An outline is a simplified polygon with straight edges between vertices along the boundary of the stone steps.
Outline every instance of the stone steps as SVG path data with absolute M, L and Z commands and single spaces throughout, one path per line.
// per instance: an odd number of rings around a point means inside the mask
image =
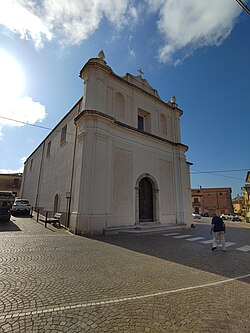
M 182 230 L 186 228 L 186 224 L 174 224 L 164 225 L 157 223 L 147 222 L 149 223 L 145 223 L 132 226 L 109 227 L 108 228 L 104 230 L 104 235 L 109 235 L 122 233 L 131 234 L 143 234 L 156 233 L 172 231 L 178 230 Z

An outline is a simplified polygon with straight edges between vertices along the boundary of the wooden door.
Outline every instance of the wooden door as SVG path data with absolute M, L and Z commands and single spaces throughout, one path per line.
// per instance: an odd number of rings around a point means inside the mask
M 139 221 L 142 222 L 152 222 L 153 220 L 153 190 L 152 185 L 149 179 L 148 178 L 144 178 L 140 181 L 139 186 Z

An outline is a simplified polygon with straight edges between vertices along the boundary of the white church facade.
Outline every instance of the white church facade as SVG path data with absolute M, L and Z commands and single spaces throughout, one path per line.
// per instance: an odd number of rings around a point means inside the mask
M 34 209 L 44 213 L 48 211 L 62 213 L 62 223 L 74 234 L 103 233 L 108 230 L 137 227 L 141 225 L 159 225 L 166 226 L 177 225 L 190 227 L 192 220 L 192 214 L 190 180 L 190 164 L 186 160 L 185 153 L 189 147 L 181 143 L 180 128 L 180 118 L 182 113 L 173 97 L 170 102 L 164 102 L 156 92 L 141 75 L 135 76 L 128 73 L 122 77 L 115 74 L 105 61 L 103 52 L 99 52 L 98 58 L 91 58 L 80 71 L 80 76 L 84 83 L 84 91 L 83 96 L 64 117 L 29 157 L 25 163 L 21 193 L 23 197 L 29 199 Z

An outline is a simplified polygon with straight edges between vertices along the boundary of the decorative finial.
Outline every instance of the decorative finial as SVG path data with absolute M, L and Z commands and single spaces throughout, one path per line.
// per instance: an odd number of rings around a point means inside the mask
M 99 59 L 104 61 L 105 57 L 105 55 L 103 51 L 104 50 L 101 50 L 98 55 L 98 57 Z
M 176 102 L 176 96 L 172 96 L 170 101 L 173 107 L 177 107 L 178 105 Z
M 171 101 L 172 105 L 174 103 L 176 103 L 176 97 L 174 96 L 172 96 Z
M 140 67 L 138 70 L 140 78 L 141 76 L 142 78 L 142 76 L 144 73 Z

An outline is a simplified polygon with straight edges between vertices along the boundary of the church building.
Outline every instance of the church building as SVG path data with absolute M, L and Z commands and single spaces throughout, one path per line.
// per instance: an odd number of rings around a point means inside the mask
M 174 96 L 168 103 L 162 100 L 155 89 L 150 86 L 140 69 L 138 77 L 128 73 L 123 76 L 116 75 L 107 64 L 102 50 L 96 58 L 90 58 L 80 71 L 80 77 L 84 83 L 83 95 L 37 148 L 26 160 L 24 170 L 21 192 L 23 198 L 29 199 L 32 206 L 41 213 L 47 212 L 51 215 L 57 212 L 62 213 L 62 224 L 75 234 L 103 233 L 114 230 L 123 230 L 137 228 L 141 226 L 190 226 L 192 222 L 192 211 L 190 181 L 190 163 L 187 162 L 185 154 L 188 147 L 181 143 L 180 126 L 180 118 L 183 112 L 178 106 Z

